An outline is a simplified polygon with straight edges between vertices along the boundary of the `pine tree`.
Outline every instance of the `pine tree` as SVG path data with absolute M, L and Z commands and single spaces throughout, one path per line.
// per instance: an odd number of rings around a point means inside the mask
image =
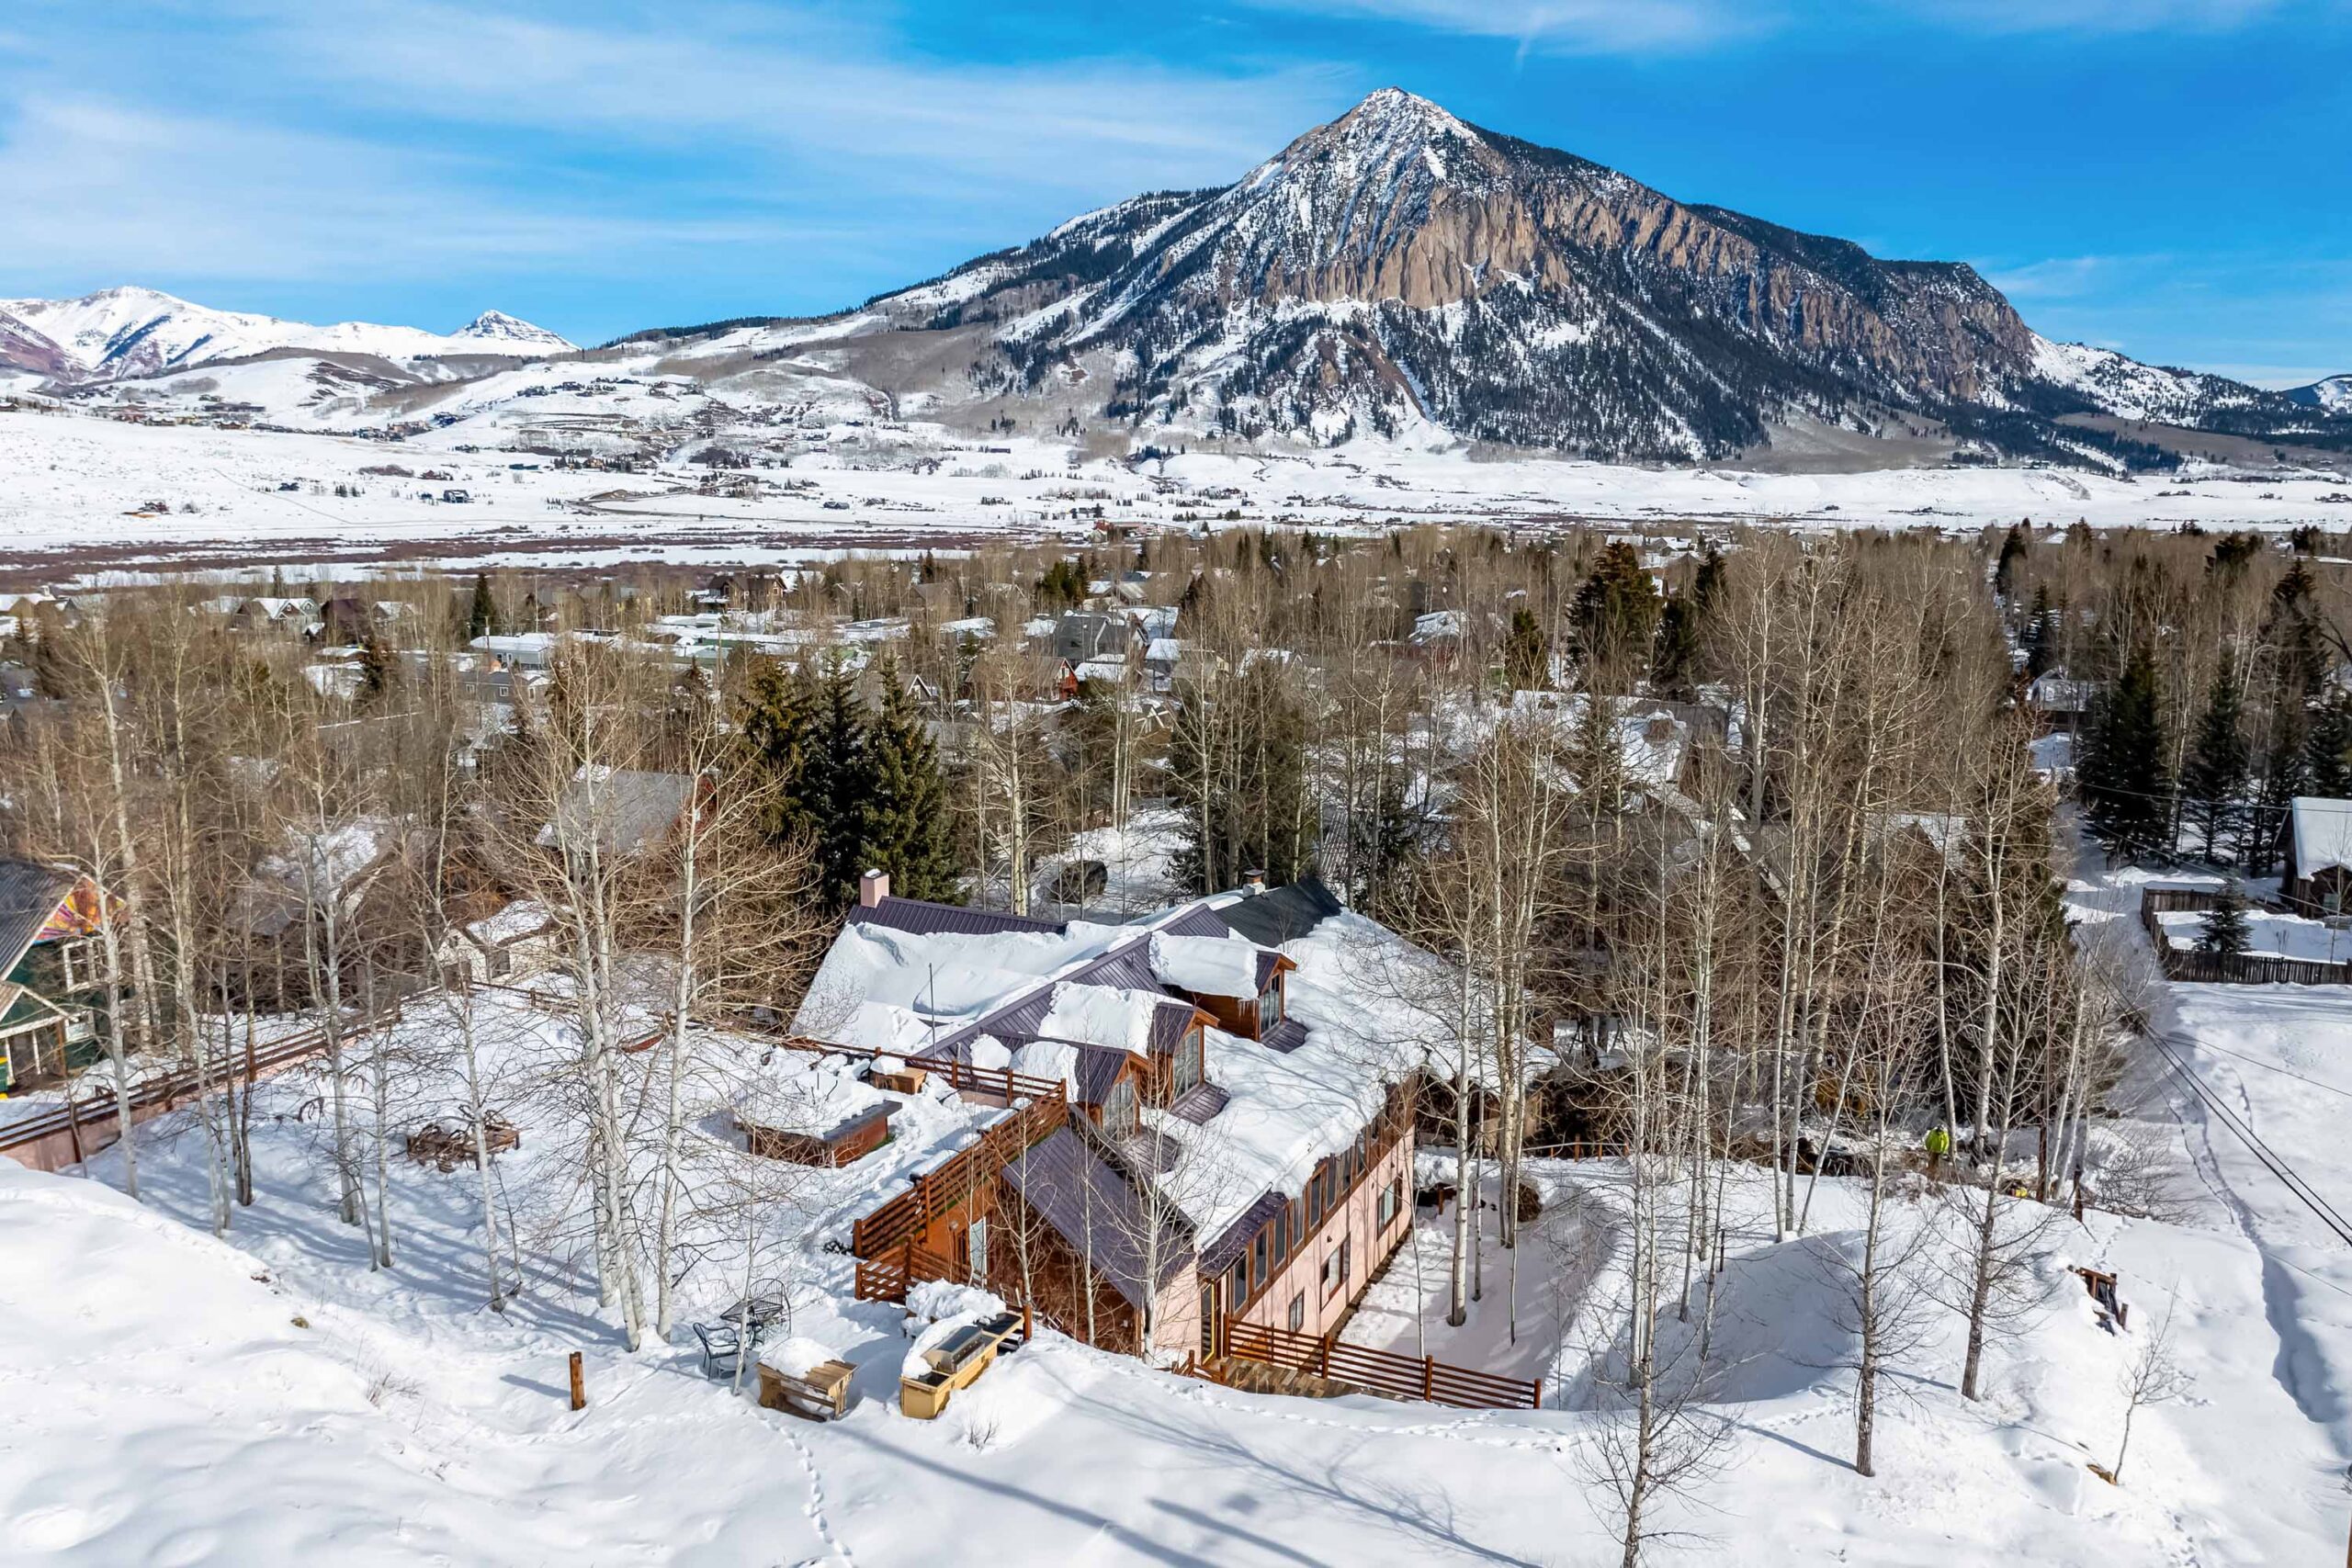
M 2078 795 L 2092 830 L 2114 855 L 2126 860 L 2165 849 L 2171 784 L 2165 765 L 2165 747 L 2159 682 L 2153 660 L 2143 649 L 2134 649 L 2113 687 L 2102 694 L 2092 713 L 2077 773 Z
M 1574 614 L 1579 646 L 1588 670 L 1626 667 L 1646 674 L 1660 612 L 1657 586 L 1634 547 L 1623 540 L 1606 545 L 1575 600 Z
M 873 786 L 866 764 L 866 724 L 855 687 L 855 677 L 845 660 L 835 660 L 819 680 L 813 726 L 810 733 L 812 767 L 806 806 L 817 821 L 819 870 L 822 885 L 834 902 L 845 904 L 854 897 L 861 874 L 867 868 L 866 817 Z
M 1996 564 L 1994 583 L 1996 593 L 2006 600 L 2012 594 L 2015 564 L 2028 553 L 2029 544 L 2021 525 L 2013 525 L 2006 534 Z
M 2199 951 L 2224 957 L 2235 957 L 2246 952 L 2251 941 L 2245 900 L 2235 884 L 2232 883 L 2221 890 L 2214 908 L 2206 913 L 2199 942 Z
M 864 769 L 872 787 L 864 825 L 865 854 L 871 863 L 889 874 L 893 892 L 901 897 L 945 901 L 956 895 L 957 877 L 945 784 L 940 770 L 935 744 L 926 730 L 916 704 L 892 660 L 886 656 L 881 670 L 882 691 L 879 708 L 867 731 Z
M 473 588 L 467 618 L 466 636 L 468 641 L 492 634 L 497 626 L 495 604 L 487 573 L 478 573 Z
M 763 828 L 777 842 L 817 841 L 822 830 L 819 816 L 808 803 L 823 790 L 815 734 L 817 698 L 814 682 L 803 669 L 786 667 L 773 660 L 761 660 L 747 675 L 739 720 L 745 745 L 767 774 L 777 781 L 779 794 Z
M 2052 606 L 2046 585 L 2037 583 L 2023 643 L 2026 655 L 2025 674 L 2030 681 L 2050 671 L 2054 658 L 2052 644 L 2053 633 Z
M 2318 797 L 2333 799 L 2352 798 L 2352 694 L 2338 690 L 2312 713 L 2304 747 L 2306 793 Z
M 2234 671 L 2226 665 L 2216 674 L 2180 785 L 2186 817 L 2199 830 L 2205 858 L 2215 859 L 2219 845 L 2232 835 L 2244 817 L 2243 796 L 2248 777 L 2249 759 L 2242 730 L 2242 692 Z

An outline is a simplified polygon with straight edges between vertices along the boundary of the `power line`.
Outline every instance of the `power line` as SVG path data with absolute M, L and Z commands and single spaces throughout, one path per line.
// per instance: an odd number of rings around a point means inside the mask
M 2318 1191 L 2227 1106 L 2180 1057 L 2165 1037 L 2152 1034 L 2147 1037 L 2209 1112 L 2216 1115 L 2273 1176 L 2343 1242 L 2352 1247 L 2352 1225 Z

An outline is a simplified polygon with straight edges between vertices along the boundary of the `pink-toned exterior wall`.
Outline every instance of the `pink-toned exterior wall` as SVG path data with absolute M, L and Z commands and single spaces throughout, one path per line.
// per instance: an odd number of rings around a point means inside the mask
M 1407 1233 L 1413 1211 L 1411 1186 L 1408 1179 L 1395 1216 L 1385 1229 L 1376 1225 L 1379 1193 L 1410 1170 L 1412 1139 L 1400 1136 L 1369 1170 L 1340 1207 L 1275 1275 L 1265 1292 L 1238 1315 L 1238 1320 L 1287 1329 L 1292 1297 L 1303 1292 L 1306 1301 L 1300 1332 L 1319 1336 L 1332 1330 L 1363 1292 L 1370 1277 Z M 1342 1236 L 1351 1237 L 1350 1272 L 1345 1283 L 1326 1297 L 1320 1284 L 1325 1259 L 1339 1248 Z M 1197 1333 L 1197 1303 L 1193 1310 Z
M 1201 1336 L 1200 1283 L 1196 1269 L 1189 1265 L 1179 1271 L 1161 1292 L 1155 1305 L 1153 1348 L 1182 1355 L 1198 1348 Z

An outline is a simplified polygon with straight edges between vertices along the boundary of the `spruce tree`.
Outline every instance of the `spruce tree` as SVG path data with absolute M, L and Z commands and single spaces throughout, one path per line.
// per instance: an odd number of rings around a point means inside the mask
M 865 852 L 871 863 L 889 874 L 893 892 L 901 897 L 946 901 L 956 893 L 956 870 L 945 784 L 939 767 L 936 746 L 926 730 L 913 696 L 899 674 L 895 660 L 886 656 L 881 668 L 881 702 L 866 735 L 865 770 L 871 786 L 865 824 Z
M 2314 796 L 2332 799 L 2352 798 L 2352 694 L 2338 690 L 2312 714 L 2304 750 L 2304 791 Z
M 738 718 L 745 745 L 762 769 L 776 782 L 779 791 L 763 827 L 769 837 L 779 842 L 801 840 L 815 844 L 821 832 L 820 818 L 809 802 L 822 793 L 822 772 L 815 739 L 817 696 L 814 681 L 803 669 L 786 667 L 773 660 L 762 660 L 748 672 Z
M 1994 581 L 1996 592 L 2005 600 L 2012 594 L 2015 563 L 2026 555 L 2029 546 L 2021 525 L 2013 525 L 2007 532 L 1996 560 Z
M 866 818 L 872 789 L 865 749 L 867 727 L 855 687 L 855 677 L 845 660 L 834 660 L 819 681 L 811 743 L 812 770 L 807 806 L 817 820 L 819 872 L 822 884 L 834 902 L 845 904 L 855 895 L 860 875 L 867 868 Z
M 2199 942 L 2199 951 L 2224 957 L 2235 957 L 2246 952 L 2251 941 L 2245 901 L 2235 884 L 2232 883 L 2221 890 L 2214 908 L 2206 913 Z
M 2160 687 L 2154 661 L 2144 649 L 2134 649 L 2116 682 L 2095 705 L 2077 771 L 2078 795 L 2093 832 L 2115 857 L 2126 860 L 2153 853 L 2165 846 L 2170 785 L 2165 764 L 2165 748 Z
M 466 636 L 468 641 L 492 634 L 497 626 L 495 605 L 487 573 L 478 573 L 473 588 L 467 618 Z
M 2242 730 L 2242 692 L 2234 671 L 2225 665 L 2215 676 L 2180 785 L 2186 818 L 2199 830 L 2205 858 L 2215 859 L 2220 845 L 2233 835 L 2244 814 L 2243 796 L 2249 773 L 2249 759 Z
M 1628 668 L 1645 674 L 1649 669 L 1661 606 L 1655 583 L 1632 544 L 1617 540 L 1605 546 L 1574 602 L 1574 614 L 1580 649 L 1588 670 Z

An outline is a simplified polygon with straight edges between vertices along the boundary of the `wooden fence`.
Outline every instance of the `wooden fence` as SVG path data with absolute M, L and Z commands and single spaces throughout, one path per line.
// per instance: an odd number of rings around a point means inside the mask
M 2217 895 L 2208 890 L 2165 888 L 2143 889 L 2141 919 L 2153 944 L 2159 966 L 2167 979 L 2189 983 L 2329 985 L 2352 985 L 2352 962 L 2331 963 L 2253 954 L 2229 955 L 2176 947 L 2158 916 L 2165 913 L 2208 911 L 2218 906 Z
M 1341 1342 L 1329 1336 L 1317 1337 L 1238 1320 L 1227 1320 L 1220 1325 L 1219 1343 L 1223 1354 L 1362 1388 L 1390 1396 L 1468 1408 L 1539 1409 L 1543 1380 L 1522 1380 Z
M 54 1171 L 76 1163 L 120 1141 L 117 1098 L 111 1084 L 93 1096 L 76 1098 L 69 1091 L 55 1108 L 0 1124 L 0 1154 L 37 1170 Z M 321 1030 L 309 1028 L 234 1052 L 226 1067 L 184 1068 L 150 1077 L 134 1086 L 129 1097 L 133 1127 L 190 1102 L 233 1081 L 251 1082 L 326 1052 L 329 1043 Z M 397 1003 L 387 1015 L 372 1023 L 354 1022 L 344 1032 L 346 1041 L 400 1021 Z

